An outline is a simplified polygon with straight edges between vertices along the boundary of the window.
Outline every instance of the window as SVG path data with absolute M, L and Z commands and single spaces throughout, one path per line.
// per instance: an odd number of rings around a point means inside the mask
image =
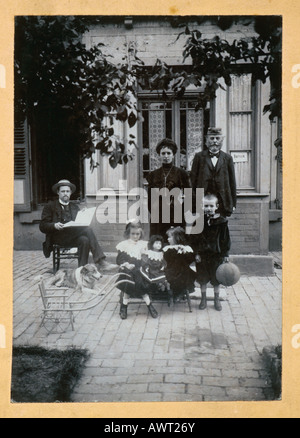
M 235 170 L 238 189 L 251 190 L 255 189 L 255 175 L 254 171 L 255 155 L 254 114 L 254 87 L 252 84 L 252 79 L 251 74 L 232 75 L 232 84 L 228 89 L 228 100 L 229 108 L 228 119 L 229 123 L 228 130 L 228 152 L 232 155 L 235 165 Z

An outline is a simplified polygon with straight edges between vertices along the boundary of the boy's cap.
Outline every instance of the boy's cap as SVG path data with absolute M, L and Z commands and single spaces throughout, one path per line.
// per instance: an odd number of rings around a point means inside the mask
M 209 127 L 207 131 L 207 135 L 222 135 L 222 129 L 220 128 L 213 127 Z

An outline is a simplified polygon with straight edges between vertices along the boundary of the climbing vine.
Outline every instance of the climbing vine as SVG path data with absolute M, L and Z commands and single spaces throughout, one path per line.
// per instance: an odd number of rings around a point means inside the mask
M 269 78 L 271 86 L 270 99 L 263 112 L 268 112 L 270 119 L 281 118 L 281 18 L 276 16 L 264 17 L 246 17 L 243 23 L 254 24 L 256 35 L 249 38 L 243 37 L 230 42 L 216 35 L 212 38 L 204 38 L 198 27 L 194 30 L 189 21 L 182 17 L 172 17 L 167 21 L 178 28 L 178 38 L 186 38 L 182 55 L 183 63 L 179 69 L 168 65 L 158 58 L 151 68 L 145 66 L 139 58 L 134 46 L 129 44 L 126 57 L 119 63 L 114 63 L 111 57 L 103 54 L 103 43 L 87 48 L 83 41 L 83 34 L 100 21 L 100 17 L 60 16 L 16 16 L 15 43 L 15 104 L 16 120 L 26 117 L 31 125 L 37 125 L 41 119 L 56 112 L 60 113 L 69 129 L 76 131 L 76 137 L 82 156 L 91 160 L 91 168 L 99 164 L 93 160 L 95 150 L 109 157 L 109 162 L 112 167 L 128 162 L 132 157 L 122 139 L 117 138 L 112 125 L 106 122 L 112 116 L 132 127 L 141 119 L 135 105 L 138 87 L 146 87 L 152 90 L 159 90 L 163 98 L 168 99 L 167 91 L 172 91 L 175 97 L 182 97 L 189 86 L 202 87 L 202 91 L 198 95 L 198 103 L 196 110 L 202 107 L 215 98 L 218 87 L 231 86 L 231 74 L 242 72 L 244 67 L 251 68 L 252 78 L 264 82 Z M 197 17 L 198 24 L 210 19 L 222 30 L 226 30 L 239 21 L 242 17 Z M 131 135 L 128 142 L 137 147 L 135 137 Z

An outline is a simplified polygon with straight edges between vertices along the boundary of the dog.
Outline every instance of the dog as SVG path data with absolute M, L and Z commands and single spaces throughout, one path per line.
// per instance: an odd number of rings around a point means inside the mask
M 103 277 L 94 264 L 87 264 L 83 266 L 76 269 L 64 269 L 58 270 L 50 284 L 59 287 L 68 287 L 73 288 L 77 291 L 81 292 L 84 290 L 94 291 L 96 282 Z

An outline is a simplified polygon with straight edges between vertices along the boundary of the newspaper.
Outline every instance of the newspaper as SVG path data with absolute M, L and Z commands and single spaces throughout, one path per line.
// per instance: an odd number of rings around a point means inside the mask
M 89 226 L 91 223 L 95 213 L 96 207 L 92 207 L 90 208 L 84 209 L 78 212 L 75 220 L 74 221 L 70 221 L 65 224 L 64 223 L 64 228 L 71 227 L 85 226 Z

